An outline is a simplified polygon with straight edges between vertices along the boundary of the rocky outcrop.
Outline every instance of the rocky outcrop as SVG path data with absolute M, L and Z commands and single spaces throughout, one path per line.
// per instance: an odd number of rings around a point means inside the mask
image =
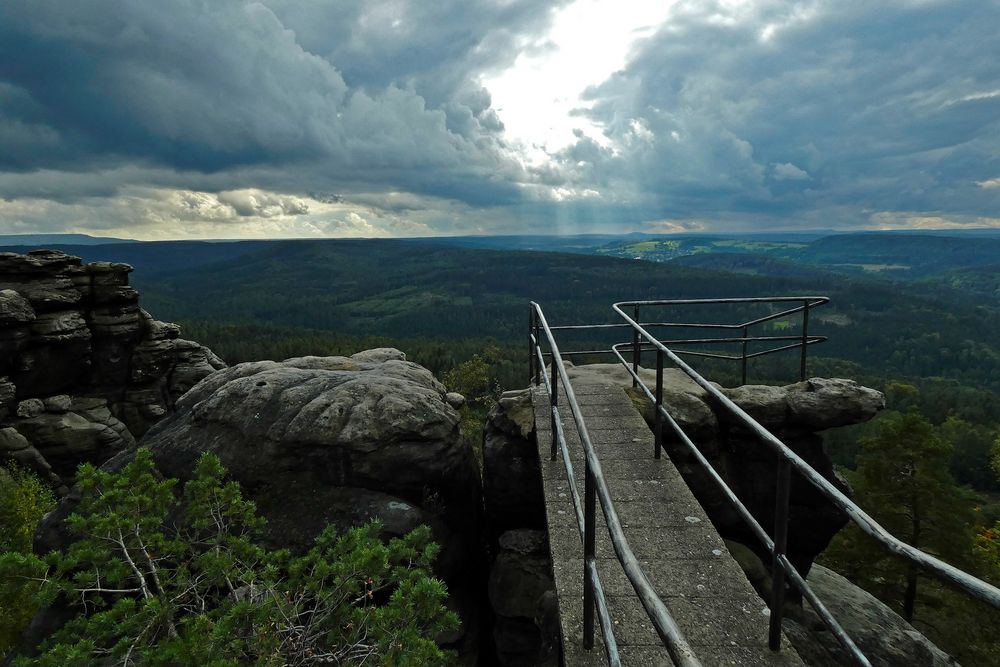
M 545 529 L 545 518 L 538 453 L 534 438 L 534 414 L 529 391 L 506 391 L 488 416 L 484 431 L 483 448 L 483 474 L 484 502 L 489 520 L 490 540 L 493 544 L 501 533 L 516 529 Z
M 402 351 L 383 348 L 345 357 L 302 357 L 279 362 L 265 361 L 240 364 L 209 375 L 176 402 L 175 411 L 154 426 L 139 443 L 152 451 L 159 471 L 167 477 L 187 479 L 201 453 L 214 452 L 267 520 L 264 539 L 267 546 L 305 550 L 324 526 L 331 523 L 344 528 L 380 517 L 385 537 L 399 536 L 421 524 L 429 524 L 442 551 L 436 568 L 449 586 L 450 596 L 463 620 L 463 631 L 450 639 L 463 655 L 475 654 L 477 623 L 476 595 L 484 577 L 480 565 L 481 492 L 474 454 L 460 436 L 458 413 L 449 404 L 445 389 L 427 369 L 406 361 Z M 72 496 L 42 522 L 35 549 L 43 552 L 64 543 L 61 519 L 73 508 Z M 107 469 L 118 469 L 133 457 L 132 449 L 104 464 Z
M 899 667 L 915 665 L 930 667 L 958 667 L 956 661 L 879 600 L 840 575 L 820 565 L 814 565 L 807 579 L 810 586 L 852 639 L 875 667 Z M 834 667 L 851 663 L 851 658 L 814 612 L 806 604 L 804 609 L 795 609 L 783 625 L 786 634 L 806 663 L 815 667 Z
M 729 389 L 719 387 L 722 393 L 791 448 L 801 458 L 846 494 L 851 490 L 835 471 L 818 432 L 831 428 L 867 421 L 885 406 L 883 394 L 846 379 L 815 378 L 782 387 L 750 385 Z M 665 369 L 663 399 L 671 414 L 766 531 L 774 529 L 776 454 L 703 389 L 679 369 Z M 813 561 L 848 520 L 818 490 L 795 473 L 791 487 L 789 560 L 805 575 Z M 680 440 L 664 423 L 664 446 L 722 536 L 749 546 L 761 558 L 769 562 L 764 548 Z M 654 422 L 653 406 L 641 390 L 633 389 L 626 368 L 616 364 L 595 364 L 569 368 L 568 373 L 575 386 L 612 379 L 622 384 L 650 425 Z M 639 369 L 645 385 L 655 389 L 655 372 L 651 369 Z
M 559 657 L 559 620 L 546 531 L 528 530 L 512 530 L 502 534 L 498 541 L 499 550 L 491 568 L 488 586 L 489 600 L 494 613 L 493 636 L 499 664 L 506 667 L 536 667 L 557 665 Z
M 0 439 L 0 459 L 14 459 L 49 479 L 56 486 L 71 477 L 77 465 L 84 461 L 101 462 L 125 448 L 171 410 L 178 398 L 199 380 L 225 365 L 211 351 L 193 342 L 180 339 L 178 326 L 157 321 L 139 307 L 137 292 L 128 285 L 129 265 L 105 262 L 84 263 L 78 258 L 55 251 L 39 250 L 24 255 L 0 252 L 0 427 L 7 434 Z
M 551 562 L 545 530 L 545 512 L 541 484 L 540 464 L 534 436 L 534 413 L 529 390 L 505 392 L 488 415 L 483 438 L 483 477 L 487 538 L 493 556 L 489 576 L 488 595 L 493 621 L 492 635 L 498 663 L 503 667 L 538 667 L 558 664 L 559 629 Z

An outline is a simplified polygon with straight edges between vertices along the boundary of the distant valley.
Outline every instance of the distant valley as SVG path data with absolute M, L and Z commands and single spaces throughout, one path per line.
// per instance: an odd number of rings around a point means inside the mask
M 817 359 L 843 360 L 876 377 L 947 378 L 969 385 L 1000 391 L 1000 347 L 994 333 L 1000 326 L 996 297 L 1000 279 L 1000 239 L 984 235 L 951 236 L 883 233 L 820 236 L 767 234 L 735 237 L 701 236 L 456 237 L 429 239 L 116 243 L 112 245 L 56 245 L 87 260 L 123 261 L 137 267 L 132 280 L 157 316 L 199 327 L 233 326 L 324 335 L 453 341 L 492 340 L 515 347 L 523 341 L 528 300 L 539 300 L 556 323 L 613 322 L 610 304 L 618 300 L 804 294 L 828 294 L 832 303 L 817 312 L 813 331 L 830 335 L 830 341 L 813 352 Z M 207 345 L 225 351 L 227 345 L 208 336 Z

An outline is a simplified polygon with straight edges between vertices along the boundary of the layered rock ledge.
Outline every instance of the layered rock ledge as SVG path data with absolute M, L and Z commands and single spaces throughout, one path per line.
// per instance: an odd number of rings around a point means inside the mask
M 99 463 L 131 445 L 155 423 L 172 411 L 177 400 L 196 383 L 225 364 L 206 347 L 180 338 L 179 326 L 158 321 L 140 308 L 138 292 L 128 284 L 132 267 L 126 264 L 103 262 L 83 263 L 80 258 L 56 251 L 40 250 L 26 254 L 0 253 L 0 461 L 13 459 L 59 486 L 71 479 L 78 464 L 86 461 Z

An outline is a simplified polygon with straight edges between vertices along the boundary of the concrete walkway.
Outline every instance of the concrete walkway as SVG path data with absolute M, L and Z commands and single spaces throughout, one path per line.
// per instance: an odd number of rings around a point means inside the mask
M 660 460 L 653 459 L 653 435 L 619 384 L 574 383 L 574 390 L 628 540 L 638 560 L 704 665 L 800 665 L 804 664 L 785 639 L 778 654 L 767 649 L 768 607 L 757 595 L 665 452 Z M 549 405 L 544 386 L 533 393 L 551 552 L 559 607 L 565 666 L 570 667 L 608 664 L 601 641 L 591 652 L 582 648 L 582 611 L 583 577 L 582 546 L 562 455 L 550 462 L 551 429 Z M 623 665 L 660 667 L 673 664 L 616 559 L 598 503 L 597 564 L 607 598 Z M 565 396 L 561 394 L 559 404 L 581 500 L 583 496 L 584 465 L 582 447 Z

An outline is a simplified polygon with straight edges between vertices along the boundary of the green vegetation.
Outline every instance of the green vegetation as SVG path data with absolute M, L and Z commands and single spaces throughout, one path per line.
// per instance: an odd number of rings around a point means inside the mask
M 426 666 L 446 664 L 448 657 L 434 642 L 435 637 L 456 627 L 458 617 L 445 609 L 446 589 L 429 570 L 437 551 L 426 526 L 385 544 L 377 538 L 380 526 L 375 522 L 339 535 L 329 526 L 317 537 L 313 548 L 303 555 L 264 550 L 256 541 L 264 524 L 253 503 L 244 499 L 237 483 L 224 481 L 224 471 L 215 455 L 203 455 L 191 478 L 178 493 L 176 480 L 158 477 L 149 451 L 141 448 L 120 473 L 109 473 L 85 464 L 77 473 L 83 499 L 66 524 L 76 539 L 64 552 L 53 552 L 42 558 L 16 551 L 0 555 L 0 578 L 6 609 L 11 597 L 31 593 L 45 604 L 59 602 L 73 610 L 76 616 L 44 642 L 42 655 L 29 663 L 44 666 L 89 665 L 110 660 L 122 665 L 293 665 L 316 664 Z
M 134 281 L 148 311 L 183 324 L 185 335 L 209 346 L 229 362 L 319 354 L 347 354 L 377 346 L 396 346 L 470 400 L 461 412 L 466 436 L 478 447 L 482 419 L 501 389 L 525 385 L 527 301 L 541 302 L 551 324 L 614 323 L 611 302 L 638 299 L 824 294 L 833 300 L 813 314 L 809 332 L 829 336 L 830 341 L 810 349 L 809 374 L 853 379 L 886 392 L 889 409 L 868 424 L 830 431 L 823 439 L 834 460 L 854 482 L 860 504 L 899 536 L 991 581 L 1000 582 L 1000 482 L 987 463 L 1000 458 L 1000 343 L 994 333 L 1000 329 L 1000 239 L 892 234 L 857 234 L 820 238 L 625 237 L 512 237 L 386 241 L 311 241 L 199 244 L 125 244 L 80 250 L 85 257 L 129 261 L 138 267 Z M 903 614 L 911 614 L 915 626 L 967 664 L 1000 664 L 987 639 L 1000 635 L 995 612 L 895 561 L 849 529 L 834 544 L 829 561 Z M 765 314 L 748 306 L 719 309 L 648 311 L 649 319 L 737 321 Z M 749 365 L 752 382 L 788 382 L 797 376 L 797 360 L 791 357 L 758 359 Z M 620 341 L 621 331 L 563 332 L 558 335 L 563 351 L 607 346 Z M 730 385 L 739 381 L 736 366 L 696 359 L 694 365 L 712 379 Z M 800 331 L 797 318 L 770 324 L 771 330 L 794 336 Z
M 44 514 L 54 507 L 55 501 L 51 492 L 35 475 L 16 467 L 0 467 L 0 553 L 31 554 L 33 533 Z M 18 585 L 9 588 L 0 586 L 0 657 L 11 649 L 37 609 L 39 603 L 34 599 L 31 589 Z
M 1000 581 L 1000 563 L 997 559 L 997 526 L 985 524 L 979 497 L 967 487 L 959 486 L 950 473 L 959 444 L 978 439 L 977 429 L 953 416 L 936 428 L 915 406 L 917 392 L 913 387 L 898 385 L 889 387 L 890 397 L 901 403 L 912 403 L 905 412 L 885 411 L 868 429 L 869 434 L 858 438 L 857 471 L 845 471 L 854 491 L 855 501 L 895 536 L 922 550 L 993 583 Z M 993 639 L 1000 630 L 1000 617 L 996 611 L 927 575 L 889 552 L 850 523 L 824 554 L 822 561 L 878 597 L 963 664 L 996 665 L 1000 659 L 993 649 Z

